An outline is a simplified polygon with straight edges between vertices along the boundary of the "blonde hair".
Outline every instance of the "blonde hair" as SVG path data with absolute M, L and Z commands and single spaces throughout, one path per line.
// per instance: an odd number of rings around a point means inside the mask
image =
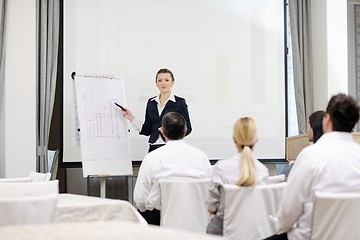
M 234 124 L 233 138 L 238 150 L 242 150 L 241 154 L 240 169 L 240 178 L 237 182 L 237 185 L 242 186 L 251 186 L 255 185 L 256 180 L 255 165 L 255 159 L 252 153 L 252 149 L 254 145 L 258 140 L 255 121 L 252 118 L 246 117 L 240 119 Z

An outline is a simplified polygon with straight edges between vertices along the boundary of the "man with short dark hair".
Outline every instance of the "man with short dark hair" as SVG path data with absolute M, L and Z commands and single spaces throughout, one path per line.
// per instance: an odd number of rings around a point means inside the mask
M 142 215 L 149 224 L 160 225 L 160 212 L 161 208 L 160 203 L 159 179 L 178 178 L 195 178 L 193 179 L 209 178 L 211 174 L 211 166 L 208 157 L 201 151 L 184 142 L 184 138 L 186 131 L 186 122 L 184 118 L 181 114 L 174 112 L 170 112 L 165 114 L 162 120 L 162 126 L 159 130 L 164 136 L 166 141 L 166 145 L 147 154 L 142 163 L 138 175 L 134 191 L 134 199 Z
M 343 192 L 360 193 L 360 145 L 354 141 L 351 132 L 358 121 L 360 108 L 355 99 L 344 94 L 336 94 L 329 101 L 323 121 L 323 127 L 324 133 L 320 139 L 314 144 L 303 149 L 297 158 L 288 178 L 288 182 L 285 188 L 281 205 L 277 215 L 278 221 L 277 226 L 279 234 L 269 237 L 268 239 L 311 239 L 311 228 L 315 194 L 316 191 L 335 193 Z

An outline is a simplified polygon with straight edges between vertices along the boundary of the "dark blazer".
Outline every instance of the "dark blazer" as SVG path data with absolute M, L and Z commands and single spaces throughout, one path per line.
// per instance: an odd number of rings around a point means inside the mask
M 161 126 L 162 117 L 169 112 L 176 112 L 180 113 L 184 117 L 186 121 L 187 129 L 186 135 L 190 134 L 192 129 L 188 111 L 188 107 L 184 98 L 176 96 L 175 97 L 176 102 L 169 100 L 166 104 L 160 116 L 158 112 L 157 103 L 154 99 L 154 97 L 150 98 L 147 103 L 146 111 L 145 116 L 145 120 L 140 133 L 142 135 L 150 136 L 148 143 L 155 143 L 160 135 L 158 128 L 162 127 Z

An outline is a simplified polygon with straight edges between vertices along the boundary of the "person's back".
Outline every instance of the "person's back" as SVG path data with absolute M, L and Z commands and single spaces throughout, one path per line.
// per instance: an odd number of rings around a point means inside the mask
M 288 180 L 288 184 L 291 185 L 293 190 L 296 189 L 297 194 L 286 194 L 286 200 L 296 215 L 298 211 L 302 211 L 296 224 L 302 228 L 297 231 L 296 227 L 290 235 L 307 239 L 303 234 L 310 235 L 311 223 L 315 194 L 316 191 L 335 193 L 344 192 L 360 192 L 360 145 L 353 141 L 351 134 L 339 132 L 331 132 L 325 134 L 318 140 L 316 144 L 310 146 L 303 150 L 298 157 L 290 174 Z M 297 201 L 295 198 L 302 198 L 302 202 Z M 298 175 L 302 175 L 300 182 Z M 311 155 L 311 159 L 306 157 Z M 301 206 L 295 204 L 303 204 Z
M 147 154 L 140 167 L 134 191 L 134 199 L 142 215 L 149 223 L 158 225 L 160 222 L 160 209 L 161 211 L 159 179 L 180 178 L 209 178 L 211 173 L 211 166 L 208 157 L 201 151 L 184 142 L 183 138 L 186 132 L 186 123 L 184 118 L 179 113 L 171 112 L 164 115 L 162 122 L 162 129 L 160 129 L 166 140 L 166 145 Z M 156 217 L 148 217 L 149 214 L 153 215 L 155 211 Z
M 195 178 L 193 179 L 209 178 L 211 174 L 211 165 L 206 155 L 199 150 L 189 145 L 182 140 L 176 140 L 172 141 L 168 141 L 166 145 L 149 153 L 143 161 L 139 174 L 134 194 L 134 199 L 141 211 L 142 202 L 146 210 L 156 209 L 161 210 L 160 199 L 159 179 L 182 178 Z M 146 176 L 151 179 L 152 186 L 148 196 L 145 199 L 141 192 L 138 196 L 139 189 L 146 189 L 148 182 L 143 180 L 143 176 Z
M 214 165 L 213 170 L 217 176 L 221 176 L 221 183 L 224 184 L 229 184 L 236 185 L 240 175 L 242 174 L 240 172 L 239 161 L 241 161 L 241 155 L 242 154 L 238 153 L 228 159 L 220 160 Z M 256 180 L 256 184 L 264 184 L 267 180 L 269 176 L 268 168 L 254 157 L 255 170 Z
M 211 170 L 210 167 L 210 163 L 207 157 L 203 152 L 188 144 L 183 140 L 177 140 L 173 141 L 168 141 L 166 145 L 154 151 L 155 152 L 148 157 L 155 161 L 152 161 L 154 170 L 153 175 L 153 179 L 182 177 L 185 178 L 205 178 L 210 177 Z
M 344 94 L 338 94 L 330 98 L 323 121 L 323 127 L 324 133 L 316 143 L 302 150 L 297 158 L 293 168 L 289 175 L 287 185 L 284 191 L 284 196 L 279 210 L 277 215 L 278 219 L 278 232 L 282 234 L 272 236 L 267 239 L 310 239 L 312 218 L 315 196 L 315 192 L 339 193 L 344 192 L 351 193 L 360 192 L 360 146 L 353 139 L 351 132 L 355 125 L 359 119 L 359 112 L 360 108 L 356 100 L 351 97 Z
M 241 118 L 235 123 L 233 133 L 233 140 L 238 151 L 239 152 L 232 157 L 225 160 L 219 160 L 214 166 L 212 174 L 212 185 L 209 191 L 208 209 L 209 213 L 215 215 L 209 223 L 206 232 L 210 234 L 223 235 L 224 202 L 224 197 L 223 184 L 232 184 L 245 187 L 251 187 L 257 184 L 264 184 L 269 175 L 268 170 L 262 163 L 257 160 L 252 151 L 252 150 L 258 139 L 257 134 L 255 121 L 252 118 L 246 117 L 245 118 Z
M 313 183 L 312 187 L 314 191 L 335 192 L 360 192 L 360 145 L 354 141 L 351 134 L 340 132 L 331 132 L 323 135 L 314 146 L 309 147 L 304 153 L 305 154 L 309 151 L 315 157 L 315 161 L 313 163 L 311 171 L 313 171 Z

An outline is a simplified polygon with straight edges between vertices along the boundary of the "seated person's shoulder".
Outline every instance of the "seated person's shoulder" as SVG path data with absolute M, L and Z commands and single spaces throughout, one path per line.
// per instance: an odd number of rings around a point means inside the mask
M 231 164 L 233 161 L 233 159 L 231 158 L 229 159 L 218 159 L 216 163 L 214 164 L 214 168 L 222 168 L 226 166 L 231 165 Z

